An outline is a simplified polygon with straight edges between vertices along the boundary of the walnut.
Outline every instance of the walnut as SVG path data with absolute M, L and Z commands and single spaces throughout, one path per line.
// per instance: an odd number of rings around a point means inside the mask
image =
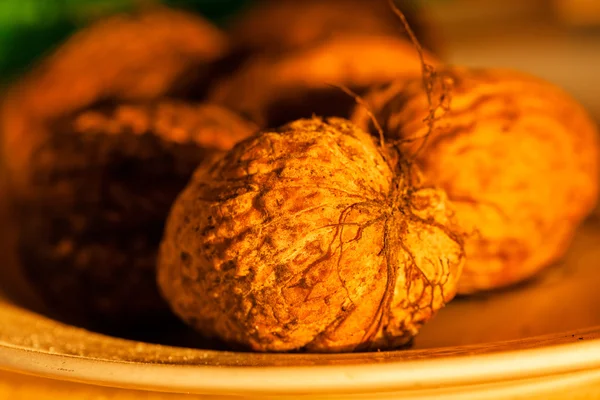
M 24 92 L 20 96 L 28 97 L 27 108 L 36 115 L 57 115 L 87 106 L 98 99 L 113 98 L 124 100 L 140 100 L 160 97 L 170 90 L 173 83 L 187 70 L 201 67 L 222 57 L 229 49 L 228 43 L 223 33 L 202 18 L 192 14 L 163 7 L 157 7 L 130 14 L 119 14 L 103 19 L 77 32 L 37 66 L 19 85 L 18 89 Z M 34 91 L 37 96 L 27 96 Z
M 281 351 L 302 350 L 325 352 L 393 348 L 407 343 L 424 323 L 454 296 L 464 257 L 461 236 L 453 230 L 452 216 L 444 192 L 420 182 L 418 173 L 394 153 L 382 150 L 371 137 L 343 119 L 309 119 L 296 121 L 277 130 L 266 131 L 241 142 L 217 162 L 199 168 L 172 208 L 159 254 L 158 271 L 159 287 L 175 313 L 203 334 L 260 351 Z
M 366 34 L 404 36 L 405 32 L 386 0 L 273 0 L 269 1 L 265 0 L 257 3 L 234 20 L 229 29 L 231 34 L 233 45 L 251 52 L 285 52 L 308 48 L 337 35 L 354 34 Z M 435 52 L 439 50 L 438 39 L 432 26 L 414 2 L 402 0 L 396 2 L 403 11 L 409 23 L 426 48 Z M 358 58 L 366 59 L 357 51 Z
M 13 153 L 5 154 L 7 167 L 15 172 L 26 169 L 26 155 L 39 145 L 30 132 L 43 130 L 48 121 L 66 116 L 102 101 L 140 101 L 156 99 L 175 90 L 192 73 L 200 76 L 205 69 L 208 74 L 209 64 L 224 56 L 230 47 L 224 34 L 202 18 L 192 14 L 163 7 L 153 7 L 130 14 L 120 14 L 100 20 L 76 33 L 9 89 L 3 99 L 0 122 L 4 140 Z
M 361 35 L 348 35 L 333 37 L 315 46 L 289 53 L 258 56 L 250 60 L 231 77 L 218 82 L 208 95 L 210 101 L 220 104 L 248 116 L 262 127 L 275 126 L 301 118 L 308 118 L 315 114 L 319 116 L 349 116 L 354 104 L 354 99 L 330 84 L 343 85 L 359 93 L 370 86 L 387 82 L 396 78 L 419 76 L 421 72 L 421 63 L 412 45 L 404 39 L 391 36 Z M 436 63 L 432 56 L 426 56 L 429 63 Z
M 253 132 L 254 127 L 228 111 L 212 105 L 196 105 L 175 101 L 161 101 L 154 103 L 125 103 L 88 109 L 48 125 L 47 132 L 27 132 L 22 140 L 44 133 L 37 141 L 38 145 L 27 155 L 27 168 L 19 172 L 19 185 L 12 185 L 10 195 L 17 226 L 19 261 L 27 277 L 44 299 L 52 313 L 64 320 L 96 329 L 119 329 L 156 323 L 170 314 L 156 287 L 155 260 L 165 221 L 172 203 L 200 162 L 232 147 L 235 142 Z M 4 149 L 5 154 L 13 150 L 9 147 Z
M 458 291 L 465 293 L 504 286 L 529 278 L 544 267 L 563 256 L 579 223 L 592 209 L 598 196 L 598 141 L 596 127 L 582 107 L 561 90 L 542 80 L 520 73 L 505 70 L 448 68 L 439 72 L 451 85 L 449 110 L 439 109 L 433 131 L 428 137 L 428 126 L 423 122 L 430 110 L 421 79 L 397 82 L 368 94 L 366 101 L 382 125 L 389 139 L 404 141 L 404 151 L 414 154 L 426 177 L 446 191 L 457 212 L 457 217 L 463 228 L 474 233 L 466 243 L 467 261 Z M 358 126 L 375 132 L 366 111 L 359 106 L 352 119 Z M 436 84 L 433 98 L 438 98 L 441 88 Z

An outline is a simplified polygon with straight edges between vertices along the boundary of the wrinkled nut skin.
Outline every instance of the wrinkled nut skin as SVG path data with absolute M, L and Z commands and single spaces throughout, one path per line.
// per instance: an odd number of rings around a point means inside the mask
M 354 99 L 338 88 L 330 85 L 343 85 L 359 93 L 371 86 L 388 82 L 395 79 L 419 76 L 421 72 L 421 64 L 417 53 L 409 42 L 399 37 L 358 34 L 349 34 L 337 37 L 333 37 L 308 48 L 284 54 L 270 54 L 258 56 L 249 60 L 232 76 L 217 82 L 209 92 L 208 99 L 247 116 L 262 127 L 278 126 L 300 118 L 311 118 L 314 114 L 322 117 L 335 116 L 349 117 L 355 103 Z M 434 57 L 426 53 L 426 60 L 433 65 L 437 63 Z
M 277 52 L 292 51 L 313 46 L 334 36 L 354 33 L 384 35 L 407 36 L 400 22 L 391 10 L 387 0 L 305 0 L 301 1 L 291 0 L 267 0 L 254 2 L 257 3 L 231 22 L 229 29 L 232 43 L 236 47 L 248 50 L 252 53 L 263 52 Z M 414 2 L 401 0 L 396 2 L 405 15 L 409 24 L 424 47 L 437 53 L 439 40 L 432 27 Z
M 596 127 L 582 107 L 565 93 L 547 82 L 514 71 L 461 69 L 455 68 L 440 72 L 454 83 L 450 95 L 450 111 L 440 113 L 433 132 L 418 155 L 418 161 L 426 177 L 446 191 L 450 200 L 455 206 L 458 220 L 472 235 L 466 242 L 467 261 L 459 286 L 459 292 L 466 293 L 505 286 L 526 279 L 562 256 L 568 247 L 577 226 L 594 207 L 598 193 L 598 140 Z M 403 139 L 423 137 L 428 132 L 424 121 L 428 108 L 421 79 L 408 82 L 398 82 L 369 94 L 366 100 L 390 138 Z M 358 126 L 376 133 L 365 110 L 357 108 L 352 119 Z M 414 153 L 424 141 L 416 140 L 406 144 L 406 151 Z
M 155 279 L 156 256 L 169 210 L 178 193 L 183 189 L 200 162 L 232 147 L 234 143 L 253 132 L 255 127 L 228 111 L 212 105 L 196 105 L 175 101 L 161 101 L 156 103 L 122 104 L 89 109 L 52 124 L 40 145 L 31 152 L 26 170 L 21 171 L 23 185 L 12 187 L 9 193 L 18 234 L 17 249 L 20 266 L 28 280 L 42 297 L 52 315 L 66 321 L 98 330 L 124 329 L 155 324 L 168 318 L 170 311 L 158 292 Z
M 275 131 L 266 131 L 241 142 L 216 163 L 199 168 L 172 208 L 159 254 L 158 271 L 159 287 L 175 313 L 202 333 L 259 351 L 289 351 L 340 352 L 360 349 L 393 348 L 405 344 L 434 313 L 453 297 L 463 262 L 463 250 L 460 238 L 450 229 L 452 212 L 448 209 L 444 193 L 436 188 L 412 186 L 409 175 L 395 175 L 372 138 L 343 119 L 297 121 Z

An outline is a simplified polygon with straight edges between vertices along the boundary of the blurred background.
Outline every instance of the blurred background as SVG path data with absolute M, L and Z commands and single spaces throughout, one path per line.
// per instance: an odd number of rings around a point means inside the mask
M 533 73 L 557 84 L 569 91 L 595 115 L 600 115 L 600 81 L 596 75 L 600 60 L 600 0 L 409 0 L 416 7 L 421 7 L 435 28 L 442 43 L 446 60 L 451 63 L 472 66 L 510 67 Z M 0 5 L 0 78 L 4 84 L 13 79 L 80 27 L 102 16 L 156 2 L 197 11 L 220 25 L 226 24 L 228 20 L 253 4 L 257 0 L 1 0 Z

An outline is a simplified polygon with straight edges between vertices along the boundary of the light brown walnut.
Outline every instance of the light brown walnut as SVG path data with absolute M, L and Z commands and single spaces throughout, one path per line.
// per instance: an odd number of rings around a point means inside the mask
M 581 106 L 566 93 L 547 82 L 528 75 L 509 70 L 448 68 L 439 72 L 450 85 L 448 110 L 439 107 L 433 131 L 429 136 L 425 119 L 430 109 L 421 79 L 397 82 L 373 91 L 366 100 L 383 127 L 389 141 L 400 140 L 406 153 L 415 155 L 426 177 L 446 191 L 456 210 L 459 223 L 472 234 L 466 242 L 467 261 L 459 287 L 459 292 L 466 293 L 505 286 L 528 278 L 564 255 L 578 225 L 594 207 L 598 193 L 598 140 L 596 126 Z M 352 119 L 361 128 L 377 132 L 364 108 L 358 106 Z M 434 85 L 434 100 L 441 98 L 441 85 Z
M 430 318 L 454 296 L 464 259 L 461 235 L 453 229 L 452 214 L 444 192 L 421 182 L 417 171 L 392 152 L 383 151 L 370 136 L 343 119 L 314 119 L 296 121 L 277 130 L 265 131 L 240 143 L 216 162 L 199 168 L 172 208 L 159 254 L 158 280 L 161 291 L 177 315 L 204 334 L 260 351 L 300 351 L 330 352 L 393 348 L 406 344 Z

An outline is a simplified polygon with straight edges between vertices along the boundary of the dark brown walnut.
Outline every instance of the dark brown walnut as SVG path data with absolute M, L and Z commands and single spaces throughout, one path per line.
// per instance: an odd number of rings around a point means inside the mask
M 89 109 L 55 122 L 29 155 L 26 170 L 20 171 L 23 184 L 11 188 L 10 197 L 17 224 L 19 261 L 28 279 L 42 296 L 52 313 L 67 321 L 98 329 L 122 328 L 154 323 L 169 315 L 168 308 L 157 292 L 155 275 L 156 255 L 168 212 L 177 194 L 183 189 L 199 163 L 232 146 L 236 141 L 249 135 L 255 128 L 232 113 L 212 105 L 195 105 L 174 101 L 163 101 L 149 104 L 120 104 Z M 39 132 L 27 132 L 25 140 Z
M 494 69 L 483 70 L 454 68 L 440 71 L 446 82 L 451 83 L 449 110 L 439 109 L 432 133 L 428 136 L 428 128 L 424 121 L 430 109 L 421 79 L 397 82 L 370 94 L 366 100 L 385 130 L 389 140 L 405 140 L 404 149 L 408 154 L 415 154 L 425 176 L 445 190 L 455 207 L 459 223 L 474 234 L 466 241 L 467 262 L 458 290 L 465 293 L 504 286 L 526 279 L 563 256 L 579 223 L 594 207 L 598 194 L 598 133 L 594 123 L 579 104 L 563 91 L 544 81 L 518 72 Z M 352 119 L 361 127 L 376 132 L 366 111 L 358 107 Z M 436 84 L 433 99 L 439 98 L 441 87 Z
M 406 33 L 398 19 L 391 10 L 387 0 L 265 0 L 257 2 L 232 22 L 229 29 L 233 45 L 251 53 L 264 52 L 286 52 L 311 47 L 334 36 L 349 34 L 367 34 L 405 36 Z M 425 48 L 437 52 L 439 47 L 435 32 L 418 3 L 413 1 L 400 0 L 395 2 L 404 13 L 410 25 Z
M 323 116 L 349 116 L 355 103 L 354 99 L 332 84 L 345 86 L 359 93 L 363 92 L 367 87 L 388 82 L 394 79 L 417 76 L 421 74 L 421 64 L 418 54 L 409 42 L 401 38 L 392 36 L 354 35 L 350 34 L 329 39 L 313 47 L 291 53 L 258 56 L 250 60 L 231 77 L 218 82 L 208 95 L 210 100 L 246 115 L 263 127 L 276 126 L 301 118 L 309 118 L 314 115 Z M 426 55 L 427 62 L 436 64 L 432 56 Z
M 297 121 L 274 131 L 265 131 L 240 143 L 214 164 L 200 167 L 171 209 L 159 255 L 158 278 L 160 289 L 177 315 L 204 334 L 260 351 L 283 351 L 300 350 L 330 352 L 393 348 L 406 344 L 426 321 L 454 296 L 464 257 L 460 235 L 453 231 L 452 216 L 444 192 L 420 182 L 418 173 L 403 162 L 394 165 L 395 154 L 382 151 L 370 136 L 343 119 L 310 119 Z
M 127 101 L 153 100 L 173 91 L 194 71 L 196 81 L 201 79 L 201 75 L 208 72 L 208 65 L 226 54 L 229 48 L 227 40 L 223 33 L 202 18 L 192 14 L 163 7 L 155 7 L 128 14 L 119 14 L 96 22 L 76 33 L 9 89 L 3 100 L 1 120 L 4 140 L 12 151 L 5 155 L 8 168 L 14 172 L 26 169 L 27 156 L 38 144 L 30 132 L 42 130 L 48 121 L 65 116 L 104 100 Z

